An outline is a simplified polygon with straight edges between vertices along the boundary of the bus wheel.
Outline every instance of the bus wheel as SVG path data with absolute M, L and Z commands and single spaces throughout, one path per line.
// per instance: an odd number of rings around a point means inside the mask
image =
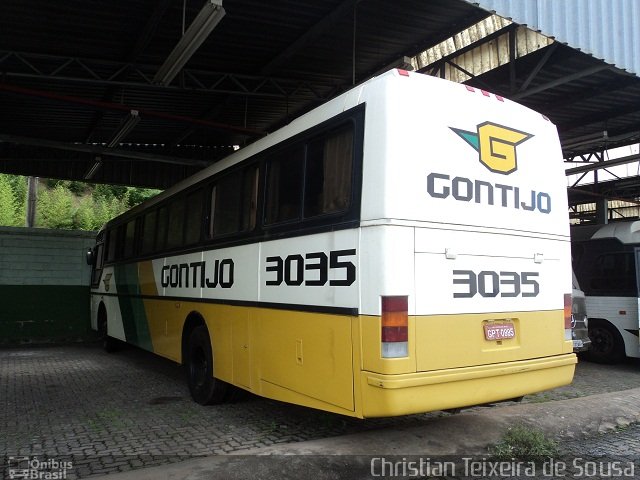
M 117 350 L 117 340 L 109 336 L 108 337 L 107 322 L 107 317 L 106 310 L 102 306 L 99 311 L 97 320 L 98 326 L 98 336 L 102 346 L 103 350 L 109 353 L 113 352 Z
M 206 326 L 202 325 L 194 328 L 189 337 L 185 359 L 187 372 L 187 378 L 190 392 L 193 400 L 202 405 L 216 404 L 222 403 L 225 399 L 229 385 L 219 380 L 214 378 L 214 368 L 211 342 Z
M 585 357 L 589 360 L 598 363 L 616 363 L 622 361 L 625 355 L 624 341 L 615 327 L 608 322 L 600 320 L 589 320 L 589 336 L 591 340 L 591 345 Z

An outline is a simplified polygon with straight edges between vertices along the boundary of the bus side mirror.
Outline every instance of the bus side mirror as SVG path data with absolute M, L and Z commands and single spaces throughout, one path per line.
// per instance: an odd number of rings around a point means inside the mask
M 95 263 L 95 257 L 93 249 L 89 249 L 86 253 L 86 261 L 88 265 L 93 266 Z

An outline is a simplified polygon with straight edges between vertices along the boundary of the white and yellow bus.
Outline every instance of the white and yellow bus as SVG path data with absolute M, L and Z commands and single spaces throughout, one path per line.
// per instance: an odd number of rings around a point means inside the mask
M 114 337 L 185 365 L 191 394 L 201 404 L 223 402 L 231 385 L 265 397 L 358 417 L 380 417 L 454 408 L 513 398 L 571 383 L 576 362 L 570 333 L 571 291 L 570 245 L 565 180 L 558 137 L 554 125 L 541 115 L 501 97 L 463 85 L 396 69 L 358 86 L 111 221 L 99 232 L 93 253 L 92 324 L 107 341 Z

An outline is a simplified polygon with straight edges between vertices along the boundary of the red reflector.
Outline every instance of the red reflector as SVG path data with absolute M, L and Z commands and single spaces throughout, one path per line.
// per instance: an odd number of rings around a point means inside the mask
M 484 96 L 489 97 L 490 95 L 490 93 L 484 90 L 481 90 L 481 92 Z
M 408 296 L 384 296 L 380 299 L 382 300 L 382 312 L 408 312 Z
M 475 89 L 472 87 L 468 85 L 465 85 L 466 89 L 471 92 L 475 92 Z
M 498 95 L 496 95 L 497 100 L 502 101 L 500 102 L 504 102 L 504 98 L 502 96 Z
M 397 69 L 399 75 L 405 76 L 409 76 L 409 72 L 407 70 L 401 69 Z
M 404 342 L 408 341 L 408 327 L 382 327 L 382 334 L 381 338 L 382 342 Z
M 571 325 L 572 323 L 571 319 L 572 315 L 572 294 L 564 294 L 564 329 L 571 329 Z

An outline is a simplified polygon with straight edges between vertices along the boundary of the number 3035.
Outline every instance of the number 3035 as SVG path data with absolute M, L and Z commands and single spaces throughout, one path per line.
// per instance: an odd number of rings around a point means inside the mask
M 483 297 L 487 298 L 498 297 L 536 297 L 539 293 L 538 272 L 482 271 L 478 273 L 470 270 L 453 270 L 453 285 L 459 285 L 453 295 L 454 298 L 472 298 L 478 294 Z

